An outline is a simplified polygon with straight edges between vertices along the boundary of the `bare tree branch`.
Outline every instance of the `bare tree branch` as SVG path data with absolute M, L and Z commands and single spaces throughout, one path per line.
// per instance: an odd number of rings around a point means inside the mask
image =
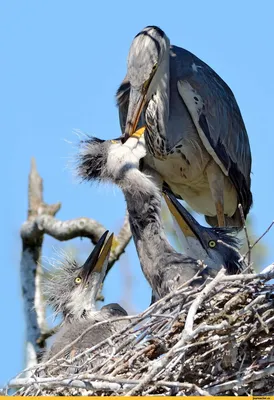
M 57 219 L 50 215 L 42 214 L 44 215 L 38 215 L 33 221 L 28 221 L 23 232 L 21 234 L 22 237 L 26 235 L 28 239 L 33 238 L 34 239 L 42 234 L 47 234 L 60 241 L 66 241 L 78 237 L 82 237 L 89 238 L 95 245 L 106 230 L 104 226 L 95 220 L 85 217 L 64 221 Z M 127 212 L 121 229 L 117 236 L 114 237 L 107 270 L 105 277 L 124 252 L 132 236 Z
M 42 273 L 40 263 L 41 252 L 43 240 L 43 232 L 38 232 L 35 236 L 31 234 L 30 227 L 38 215 L 48 214 L 52 216 L 56 214 L 61 207 L 60 203 L 49 205 L 43 202 L 43 186 L 42 179 L 38 173 L 36 167 L 35 159 L 32 159 L 31 166 L 31 170 L 29 175 L 28 194 L 28 220 L 23 224 L 21 229 L 22 247 L 22 252 L 20 270 L 25 315 L 27 339 L 26 340 L 26 365 L 29 367 L 36 364 L 41 352 L 41 347 L 36 343 L 41 335 L 42 331 L 46 329 L 45 318 L 45 309 L 40 286 Z
M 78 237 L 84 237 L 89 238 L 95 245 L 99 239 L 105 231 L 105 227 L 96 221 L 85 217 L 81 218 L 77 218 L 72 220 L 62 221 L 57 219 L 50 215 L 44 215 L 38 215 L 37 218 L 32 221 L 28 228 L 28 235 L 32 235 L 34 238 L 38 234 L 47 234 L 51 236 L 60 241 L 66 241 Z
M 239 204 L 238 207 L 240 214 L 243 226 L 244 231 L 245 233 L 248 250 L 246 254 L 247 256 L 247 262 L 248 266 L 250 265 L 251 261 L 251 246 L 250 241 L 246 224 L 246 221 L 244 215 L 243 209 L 241 204 Z

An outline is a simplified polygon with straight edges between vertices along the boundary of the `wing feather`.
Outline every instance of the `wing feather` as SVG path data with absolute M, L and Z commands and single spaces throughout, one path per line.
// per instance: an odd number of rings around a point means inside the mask
M 238 201 L 242 204 L 245 216 L 247 215 L 252 204 L 252 195 L 250 190 L 251 156 L 249 141 L 242 116 L 233 93 L 227 85 L 211 68 L 189 52 L 184 51 L 189 59 L 191 54 L 193 60 L 188 70 L 182 70 L 182 74 L 178 78 L 177 86 L 179 93 L 188 109 L 198 133 L 206 149 L 220 167 L 225 175 L 229 177 L 237 190 L 238 196 Z

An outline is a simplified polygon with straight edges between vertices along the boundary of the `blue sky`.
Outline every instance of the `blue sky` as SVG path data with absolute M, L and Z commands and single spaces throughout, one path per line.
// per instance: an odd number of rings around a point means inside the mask
M 256 232 L 261 234 L 274 218 L 273 201 L 273 150 L 274 146 L 273 125 L 273 95 L 274 91 L 273 70 L 274 61 L 273 46 L 273 2 L 269 1 L 174 1 L 170 2 L 140 0 L 136 2 L 116 1 L 24 1 L 9 0 L 0 3 L 1 73 L 0 110 L 2 195 L 1 210 L 1 270 L 0 311 L 2 326 L 0 333 L 0 386 L 23 368 L 24 322 L 20 291 L 19 268 L 21 245 L 19 231 L 27 213 L 27 180 L 31 157 L 36 156 L 38 169 L 44 180 L 44 199 L 50 203 L 61 201 L 63 206 L 57 217 L 64 220 L 86 215 L 99 220 L 109 229 L 117 232 L 122 222 L 125 208 L 124 199 L 117 189 L 78 185 L 68 164 L 73 148 L 68 142 L 76 142 L 75 129 L 107 139 L 116 136 L 120 133 L 114 94 L 125 74 L 127 54 L 133 37 L 146 25 L 157 25 L 166 31 L 172 43 L 190 50 L 216 70 L 232 89 L 240 106 L 249 134 L 253 157 L 252 189 L 254 194 L 254 205 L 252 211 Z M 150 293 L 139 266 L 132 243 L 128 252 L 110 275 L 105 287 L 106 302 L 120 301 L 127 307 L 125 299 L 130 296 L 136 310 L 143 310 L 149 303 Z M 53 247 L 70 247 L 71 243 L 59 244 L 51 238 L 45 238 L 44 255 L 49 257 L 53 256 Z M 81 258 L 91 249 L 88 242 L 73 241 L 73 247 L 81 249 Z M 267 245 L 272 246 L 274 235 L 272 230 L 264 240 Z M 274 259 L 272 250 L 264 263 L 270 263 Z M 120 293 L 125 279 L 127 283 L 127 293 Z

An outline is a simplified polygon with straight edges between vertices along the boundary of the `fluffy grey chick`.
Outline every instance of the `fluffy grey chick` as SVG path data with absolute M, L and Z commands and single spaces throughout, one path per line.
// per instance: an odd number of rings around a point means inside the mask
M 146 155 L 146 149 L 143 139 L 133 135 L 123 144 L 116 141 L 103 141 L 96 138 L 92 138 L 82 143 L 78 159 L 78 173 L 84 180 L 93 181 L 109 181 L 118 185 L 124 193 L 128 210 L 131 229 L 143 272 L 153 291 L 155 299 L 160 298 L 190 279 L 200 271 L 200 275 L 204 279 L 208 276 L 214 276 L 223 265 L 229 274 L 237 272 L 241 268 L 240 257 L 237 248 L 237 239 L 231 235 L 232 229 L 222 229 L 206 228 L 200 225 L 174 197 L 169 197 L 176 206 L 181 219 L 186 223 L 182 227 L 187 243 L 185 254 L 177 253 L 167 240 L 160 215 L 161 201 L 161 194 L 158 183 L 160 178 L 155 171 L 146 169 L 143 173 L 139 169 L 140 160 Z M 199 260 L 203 260 L 208 268 L 202 269 Z M 218 243 L 220 239 L 226 244 Z M 191 239 L 188 237 L 191 231 Z M 224 245 L 229 243 L 229 247 Z
M 102 307 L 100 311 L 97 311 L 95 305 L 97 296 L 102 282 L 105 275 L 112 243 L 113 235 L 107 238 L 108 232 L 107 230 L 100 239 L 83 266 L 79 267 L 75 262 L 66 264 L 45 283 L 45 291 L 49 303 L 57 313 L 62 313 L 64 319 L 60 329 L 55 336 L 54 341 L 50 349 L 44 355 L 42 362 L 46 362 L 80 337 L 80 339 L 61 354 L 59 358 L 66 359 L 70 359 L 83 351 L 88 349 L 111 336 L 114 333 L 125 327 L 128 322 L 124 321 L 115 321 L 115 318 L 120 317 L 127 316 L 127 312 L 119 305 L 114 303 Z M 67 372 L 77 372 L 87 357 L 79 360 L 70 368 L 58 368 L 54 373 Z M 102 358 L 91 364 L 87 363 L 85 368 L 89 368 L 102 362 Z M 54 369 L 48 369 L 48 373 L 53 373 Z M 94 324 L 105 321 L 104 323 L 97 326 Z M 110 353 L 111 349 L 107 348 L 105 352 Z

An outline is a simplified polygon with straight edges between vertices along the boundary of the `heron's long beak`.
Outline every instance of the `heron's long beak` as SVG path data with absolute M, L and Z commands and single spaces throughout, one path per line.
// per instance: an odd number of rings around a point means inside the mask
M 138 89 L 132 88 L 131 87 L 130 95 L 128 111 L 126 125 L 124 134 L 123 138 L 123 142 L 125 142 L 128 138 L 134 134 L 137 128 L 140 117 L 145 104 L 147 89 L 146 91 L 142 91 Z
M 168 207 L 171 213 L 174 217 L 176 221 L 183 233 L 186 239 L 190 237 L 198 239 L 204 249 L 205 247 L 203 237 L 203 233 L 204 229 L 191 215 L 183 206 L 171 192 L 164 191 L 164 197 Z
M 101 279 L 103 279 L 105 274 L 108 260 L 111 249 L 113 239 L 113 235 L 112 233 L 106 241 L 106 239 L 109 232 L 110 231 L 106 231 L 99 240 L 91 253 L 86 261 L 82 267 L 82 277 L 85 284 L 90 277 L 91 273 L 97 272 L 97 273 L 102 275 Z

